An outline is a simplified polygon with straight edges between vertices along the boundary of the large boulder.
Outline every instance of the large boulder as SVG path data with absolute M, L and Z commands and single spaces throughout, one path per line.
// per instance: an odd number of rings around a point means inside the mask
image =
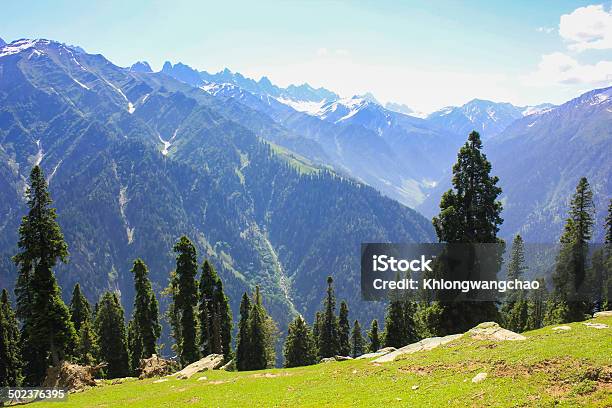
M 172 375 L 180 379 L 188 379 L 196 373 L 204 371 L 218 369 L 223 365 L 224 360 L 223 355 L 219 354 L 211 354 L 187 366 L 178 372 Z
M 96 382 L 94 378 L 95 374 L 101 369 L 105 367 L 105 363 L 94 366 L 83 366 L 70 363 L 66 361 L 62 361 L 57 366 L 49 367 L 47 370 L 46 377 L 42 385 L 43 387 L 52 388 L 64 388 L 71 392 L 78 391 L 90 387 L 96 386 Z
M 526 340 L 526 337 L 522 335 L 503 328 L 494 322 L 484 322 L 469 330 L 466 334 L 471 337 L 477 339 L 482 340 L 505 341 L 517 341 Z
M 612 317 L 612 311 L 610 310 L 606 311 L 603 311 L 597 312 L 592 316 L 595 318 L 608 317 Z
M 140 371 L 139 379 L 143 379 L 148 378 L 165 376 L 174 373 L 178 368 L 178 364 L 174 361 L 161 358 L 154 353 L 150 358 L 140 360 L 139 373 Z
M 431 350 L 439 346 L 450 342 L 462 336 L 464 334 L 456 334 L 442 337 L 435 337 L 424 339 L 418 342 L 407 345 L 394 351 L 381 356 L 374 360 L 373 363 L 383 363 L 393 361 L 400 355 L 416 353 L 415 352 Z
M 390 353 L 397 350 L 396 348 L 392 347 L 387 347 L 377 350 L 376 352 L 366 353 L 356 358 L 359 359 L 365 359 L 376 358 Z

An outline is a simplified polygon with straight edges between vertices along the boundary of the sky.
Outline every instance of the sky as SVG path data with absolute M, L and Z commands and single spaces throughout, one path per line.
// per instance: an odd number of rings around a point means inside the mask
M 460 105 L 474 98 L 487 99 L 521 105 L 564 102 L 587 90 L 612 85 L 612 2 L 550 0 L 532 1 L 352 1 L 163 1 L 109 0 L 100 2 L 3 0 L 0 13 L 0 37 L 8 42 L 21 38 L 45 38 L 80 46 L 90 53 L 100 53 L 117 65 L 128 66 L 139 60 L 147 60 L 154 70 L 159 70 L 165 61 L 182 62 L 200 70 L 216 72 L 226 68 L 256 79 L 265 76 L 280 86 L 307 83 L 316 87 L 323 86 L 346 97 L 371 91 L 379 101 L 402 103 L 417 111 L 428 112 L 450 105 Z

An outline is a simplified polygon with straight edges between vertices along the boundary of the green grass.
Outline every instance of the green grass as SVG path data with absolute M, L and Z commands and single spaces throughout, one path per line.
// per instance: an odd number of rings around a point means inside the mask
M 310 160 L 281 146 L 274 143 L 268 141 L 267 143 L 269 144 L 273 152 L 286 162 L 301 174 L 310 174 L 317 173 L 322 169 L 316 165 Z
M 439 406 L 496 407 L 553 406 L 568 407 L 583 406 L 612 407 L 612 328 L 600 329 L 589 328 L 580 323 L 573 323 L 571 332 L 553 332 L 550 327 L 526 333 L 527 341 L 505 342 L 481 341 L 463 338 L 431 351 L 412 354 L 394 362 L 379 365 L 363 360 L 330 363 L 291 369 L 276 369 L 254 372 L 229 372 L 217 371 L 201 373 L 188 380 L 171 379 L 162 383 L 154 383 L 155 379 L 139 381 L 133 380 L 117 385 L 106 385 L 70 395 L 66 403 L 35 404 L 36 407 L 180 407 L 195 406 L 218 407 L 310 407 L 331 406 L 420 407 Z M 489 376 L 481 383 L 472 383 L 471 379 L 479 372 L 486 372 Z M 612 318 L 597 318 L 597 322 L 612 325 Z

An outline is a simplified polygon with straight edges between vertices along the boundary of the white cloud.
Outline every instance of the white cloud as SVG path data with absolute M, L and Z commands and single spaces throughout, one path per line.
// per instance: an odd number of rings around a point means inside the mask
M 539 86 L 557 84 L 564 84 L 568 85 L 577 84 L 584 84 L 590 86 L 608 86 L 612 84 L 612 61 L 600 61 L 594 64 L 582 64 L 572 57 L 562 52 L 554 52 L 549 54 L 543 55 L 536 71 L 522 78 L 526 85 Z
M 612 8 L 606 11 L 603 5 L 589 5 L 591 6 L 582 7 L 575 9 L 572 13 L 563 15 L 560 17 L 559 33 L 563 39 L 567 42 L 570 50 L 581 51 L 589 49 L 612 49 Z
M 538 27 L 536 30 L 537 32 L 549 34 L 553 32 L 556 29 L 553 27 Z

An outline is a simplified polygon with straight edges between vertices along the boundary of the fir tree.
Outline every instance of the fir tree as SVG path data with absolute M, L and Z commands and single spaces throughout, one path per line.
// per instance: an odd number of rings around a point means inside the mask
M 340 355 L 345 356 L 349 356 L 351 353 L 350 336 L 350 332 L 349 313 L 348 306 L 345 301 L 342 301 L 340 307 L 338 323 L 339 330 L 338 331 L 338 340 L 339 346 L 338 351 Z
M 88 319 L 82 322 L 79 333 L 79 342 L 77 348 L 77 362 L 82 365 L 94 365 L 98 359 L 99 353 L 98 338 L 91 321 Z
M 181 317 L 179 311 L 176 307 L 174 300 L 178 295 L 178 280 L 176 272 L 173 271 L 170 273 L 168 286 L 162 291 L 162 296 L 169 297 L 171 301 L 165 314 L 165 318 L 168 322 L 170 326 L 170 334 L 175 341 L 171 348 L 179 357 L 182 353 L 181 351 L 182 339 L 181 322 L 180 324 Z
M 100 359 L 108 364 L 106 371 L 108 378 L 126 377 L 129 373 L 129 366 L 125 324 L 124 319 L 124 311 L 116 293 L 106 292 L 103 295 L 99 303 L 99 307 L 95 323 L 96 332 L 99 340 L 100 355 Z
M 376 319 L 372 321 L 370 330 L 368 332 L 369 344 L 368 348 L 369 352 L 374 352 L 378 351 L 381 347 L 381 342 L 379 336 L 378 322 Z
M 199 286 L 200 299 L 199 304 L 200 338 L 200 347 L 204 355 L 213 354 L 223 354 L 226 360 L 231 359 L 231 337 L 232 321 L 231 312 L 228 299 L 224 292 L 222 282 L 211 263 L 206 259 L 202 266 L 202 273 Z
M 585 316 L 589 311 L 589 304 L 585 299 L 588 289 L 584 284 L 586 275 L 588 244 L 592 234 L 594 207 L 592 199 L 593 195 L 587 179 L 583 177 L 579 182 L 570 204 L 569 216 L 566 221 L 565 228 L 560 240 L 560 248 L 553 277 L 553 291 L 546 317 L 546 322 L 552 324 L 583 320 Z
M 287 338 L 284 347 L 284 359 L 285 357 L 284 367 L 288 368 L 315 364 L 317 360 L 314 338 L 312 332 L 302 317 L 303 316 L 299 316 L 289 325 Z
M 72 297 L 69 308 L 72 322 L 77 333 L 79 333 L 81 328 L 82 323 L 86 321 L 91 319 L 92 314 L 91 307 L 89 303 L 86 298 L 81 291 L 79 283 L 76 283 L 73 290 Z
M 134 276 L 135 294 L 133 313 L 133 317 L 131 322 L 133 333 L 131 336 L 132 344 L 130 346 L 132 365 L 142 359 L 151 357 L 156 351 L 156 343 L 161 333 L 161 326 L 159 321 L 157 300 L 150 281 L 148 277 L 148 269 L 145 263 L 140 259 L 136 259 L 131 270 Z
M 242 296 L 240 307 L 240 318 L 238 326 L 238 335 L 236 349 L 236 367 L 239 371 L 248 370 L 251 365 L 250 357 L 252 356 L 250 342 L 251 337 L 249 332 L 250 312 L 252 306 L 249 298 L 246 292 Z
M 453 168 L 452 189 L 443 194 L 440 204 L 440 214 L 433 218 L 433 224 L 440 242 L 472 244 L 485 243 L 498 243 L 503 242 L 496 237 L 502 220 L 501 216 L 502 204 L 497 199 L 502 190 L 497 186 L 498 178 L 490 175 L 491 165 L 482 151 L 482 144 L 479 134 L 475 131 L 470 133 L 468 140 L 459 152 L 457 161 Z M 466 301 L 458 302 L 439 302 L 443 310 L 443 322 L 446 327 L 440 328 L 446 333 L 463 332 L 484 321 L 497 320 L 497 305 L 493 302 L 472 302 Z M 478 265 L 471 265 L 468 270 L 478 270 Z M 453 280 L 453 276 L 442 276 L 442 278 Z M 500 256 L 497 264 L 502 264 Z
M 315 341 L 315 345 L 317 352 L 317 357 L 320 358 L 320 336 L 323 319 L 323 315 L 321 311 L 317 311 L 315 315 L 315 317 L 313 325 L 313 336 Z
M 509 290 L 503 303 L 501 309 L 502 320 L 506 328 L 516 332 L 520 332 L 525 331 L 527 327 L 528 311 L 528 302 L 523 291 L 519 290 Z M 512 280 L 520 279 L 528 268 L 525 266 L 524 245 L 521 235 L 516 235 L 513 241 L 510 259 L 508 266 L 507 279 Z
M 13 310 L 10 303 L 7 290 L 3 288 L 0 298 L 0 387 L 15 387 L 21 384 L 21 361 L 19 331 L 17 321 Z
M 196 320 L 195 307 L 197 303 L 197 287 L 195 278 L 197 273 L 197 257 L 196 248 L 186 236 L 182 236 L 174 247 L 174 251 L 178 254 L 176 258 L 176 266 L 177 290 L 174 299 L 174 304 L 175 312 L 179 315 L 181 331 L 180 359 L 181 365 L 187 365 L 198 360 L 199 356 L 198 348 L 196 342 Z
M 26 192 L 29 214 L 23 217 L 19 229 L 19 253 L 12 258 L 20 271 L 15 290 L 17 298 L 17 312 L 23 323 L 21 337 L 24 362 L 24 372 L 27 384 L 36 385 L 41 383 L 50 364 L 56 365 L 64 358 L 70 355 L 76 346 L 77 336 L 71 320 L 69 309 L 63 301 L 53 270 L 58 260 L 67 263 L 68 249 L 57 221 L 56 210 L 51 206 L 52 202 L 43 173 L 39 166 L 35 166 L 30 173 L 30 185 Z
M 137 325 L 134 319 L 133 319 L 128 322 L 126 336 L 127 347 L 128 351 L 129 363 L 129 369 L 133 375 L 138 375 L 138 370 L 140 366 L 140 360 L 143 353 L 143 344 L 141 339 L 138 333 Z
M 338 324 L 338 320 L 335 314 L 335 296 L 333 286 L 333 279 L 330 275 L 327 279 L 328 288 L 327 289 L 327 295 L 324 304 L 324 310 L 322 313 L 322 318 L 321 325 L 319 329 L 319 353 L 320 357 L 325 358 L 332 357 L 338 354 L 339 348 L 339 344 L 338 333 L 339 329 Z
M 392 347 L 399 348 L 404 346 L 409 343 L 407 324 L 405 318 L 404 306 L 405 302 L 399 299 L 392 299 L 387 308 L 387 312 L 385 318 L 385 324 L 384 347 Z
M 356 358 L 364 354 L 364 340 L 362 334 L 360 325 L 358 320 L 355 320 L 353 326 L 352 334 L 351 335 L 352 357 Z
M 248 370 L 257 370 L 267 368 L 274 364 L 274 351 L 272 335 L 273 335 L 269 317 L 263 306 L 259 287 L 257 285 L 252 306 L 249 315 L 249 325 L 250 345 L 249 350 L 250 354 Z
M 527 326 L 524 330 L 534 330 L 543 327 L 543 323 L 546 315 L 546 303 L 547 297 L 546 282 L 542 277 L 538 279 L 539 284 L 539 288 L 532 292 L 528 300 L 528 311 Z

